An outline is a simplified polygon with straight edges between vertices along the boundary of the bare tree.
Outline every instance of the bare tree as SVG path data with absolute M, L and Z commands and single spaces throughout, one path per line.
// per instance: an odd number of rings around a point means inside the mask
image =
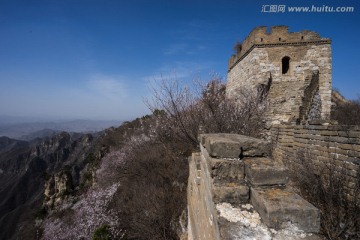
M 358 97 L 358 99 L 350 101 L 337 103 L 336 106 L 333 107 L 332 112 L 332 119 L 336 120 L 340 123 L 338 124 L 351 125 L 360 125 L 360 97 Z
M 163 110 L 164 114 L 158 114 L 158 126 L 157 133 L 163 138 L 173 137 L 181 141 L 187 142 L 196 147 L 198 143 L 197 138 L 200 125 L 205 133 L 217 132 L 228 133 L 236 133 L 254 136 L 259 136 L 261 129 L 263 129 L 263 115 L 266 105 L 266 101 L 260 101 L 260 96 L 255 90 L 245 89 L 239 93 L 237 100 L 226 98 L 226 85 L 218 78 L 214 78 L 206 84 L 199 81 L 195 82 L 191 88 L 185 85 L 181 86 L 177 80 L 164 80 L 155 87 L 152 88 L 153 94 L 153 99 L 145 101 L 149 108 L 154 112 L 159 109 Z

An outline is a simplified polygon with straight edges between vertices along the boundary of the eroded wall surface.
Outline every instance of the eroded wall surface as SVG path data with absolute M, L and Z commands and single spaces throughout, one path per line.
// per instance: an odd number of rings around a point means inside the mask
M 220 239 L 217 217 L 217 215 L 212 197 L 212 181 L 209 170 L 209 165 L 205 159 L 198 153 L 194 153 L 189 161 L 189 177 L 187 193 L 188 203 L 188 240 L 216 240 Z
M 235 134 L 218 134 L 201 134 L 200 139 L 200 153 L 194 153 L 189 161 L 190 173 L 187 192 L 188 200 L 188 240 L 195 240 L 270 239 L 293 239 L 294 235 L 293 229 L 300 231 L 304 238 L 320 231 L 320 215 L 319 210 L 291 190 L 286 187 L 289 179 L 288 171 L 283 164 L 270 158 L 270 143 L 263 140 Z M 270 228 L 278 229 L 270 232 Z M 290 233 L 284 235 L 281 231 Z

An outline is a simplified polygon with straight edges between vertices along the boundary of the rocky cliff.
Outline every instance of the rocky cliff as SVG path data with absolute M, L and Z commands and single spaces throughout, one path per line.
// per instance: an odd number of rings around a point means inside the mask
M 38 139 L 29 142 L 16 140 L 5 137 L 0 137 L 0 239 L 31 239 L 36 236 L 36 232 L 33 226 L 33 221 L 36 216 L 42 213 L 41 208 L 45 197 L 45 206 L 50 209 L 75 188 L 79 188 L 80 183 L 83 182 L 84 173 L 90 162 L 89 157 L 91 152 L 97 150 L 93 148 L 97 138 L 89 134 L 71 134 L 62 132 L 50 138 Z

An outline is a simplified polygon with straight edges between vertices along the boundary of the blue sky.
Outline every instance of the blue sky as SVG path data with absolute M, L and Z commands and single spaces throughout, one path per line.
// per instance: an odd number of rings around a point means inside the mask
M 356 0 L 291 0 L 259 0 L 255 1 L 235 0 L 210 1 L 190 0 L 52 0 L 36 1 L 0 0 L 0 115 L 33 117 L 53 119 L 78 119 L 127 120 L 144 115 L 148 112 L 142 98 L 149 96 L 148 84 L 150 80 L 158 79 L 161 74 L 167 75 L 175 73 L 180 80 L 189 81 L 197 75 L 206 81 L 214 73 L 226 78 L 227 70 L 227 61 L 232 53 L 232 47 L 237 40 L 243 40 L 252 29 L 257 26 L 288 25 L 291 31 L 312 30 L 332 39 L 333 59 L 333 86 L 338 89 L 348 98 L 356 98 L 360 93 L 359 64 L 360 49 L 357 44 L 360 38 L 360 2 Z M 261 12 L 262 5 L 280 5 L 291 6 L 348 6 L 356 8 L 353 13 L 277 13 Z

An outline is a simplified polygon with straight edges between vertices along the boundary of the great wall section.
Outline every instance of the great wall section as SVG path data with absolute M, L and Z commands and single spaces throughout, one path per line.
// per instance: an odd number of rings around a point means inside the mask
M 331 40 L 311 31 L 289 33 L 287 26 L 275 26 L 269 31 L 264 27 L 255 28 L 238 48 L 238 52 L 229 59 L 227 96 L 236 99 L 244 89 L 252 89 L 266 95 L 268 102 L 268 108 L 265 118 L 267 123 L 265 139 L 258 139 L 232 134 L 203 134 L 199 136 L 200 148 L 198 153 L 193 153 L 189 161 L 190 174 L 188 184 L 188 240 L 267 239 L 323 239 L 319 234 L 320 229 L 320 214 L 318 209 L 298 195 L 289 184 L 289 169 L 294 169 L 303 163 L 302 155 L 308 154 L 315 169 L 323 169 L 332 166 L 344 176 L 346 193 L 349 198 L 357 197 L 359 193 L 355 191 L 360 182 L 360 126 L 341 126 L 330 120 L 332 85 L 332 67 Z M 290 228 L 296 232 L 288 233 Z
M 332 75 L 331 39 L 320 37 L 317 33 L 310 31 L 304 31 L 296 33 L 288 33 L 288 27 L 282 26 L 278 26 L 272 28 L 268 34 L 266 27 L 261 27 L 255 28 L 243 42 L 236 55 L 233 55 L 229 60 L 227 90 L 227 95 L 232 98 L 236 98 L 241 95 L 241 91 L 245 90 L 262 88 L 269 89 L 268 95 L 269 107 L 268 116 L 270 123 L 293 122 L 301 122 L 305 120 L 318 118 L 325 119 L 329 119 L 331 107 Z

